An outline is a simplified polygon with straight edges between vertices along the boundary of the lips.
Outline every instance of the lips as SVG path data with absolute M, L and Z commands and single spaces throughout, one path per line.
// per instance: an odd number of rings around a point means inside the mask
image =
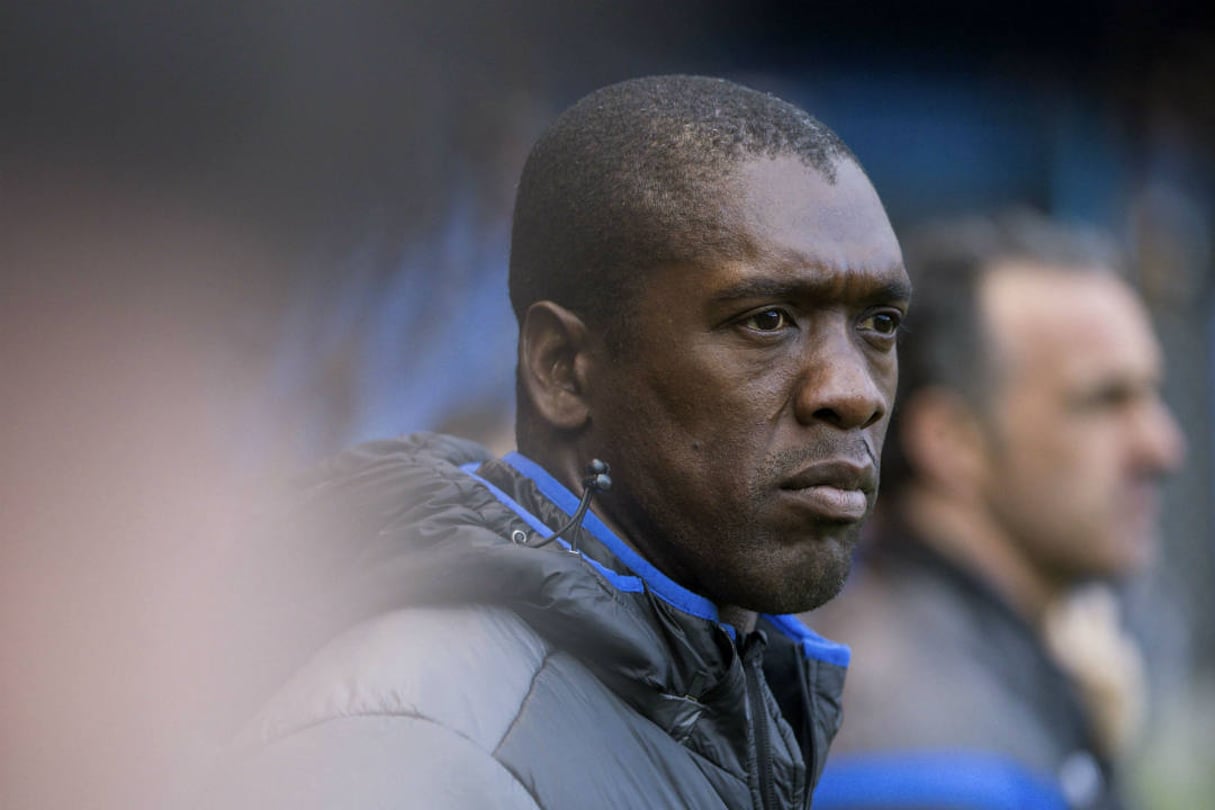
M 868 512 L 869 496 L 876 488 L 877 475 L 874 465 L 846 460 L 832 460 L 816 463 L 804 468 L 781 482 L 780 487 L 783 496 L 816 518 L 844 522 L 854 522 L 862 520 Z
M 793 475 L 783 480 L 780 485 L 781 489 L 796 490 L 819 486 L 826 486 L 846 490 L 858 490 L 866 493 L 871 492 L 876 488 L 877 475 L 875 467 L 869 463 L 844 460 L 832 460 L 815 463 L 803 468 Z

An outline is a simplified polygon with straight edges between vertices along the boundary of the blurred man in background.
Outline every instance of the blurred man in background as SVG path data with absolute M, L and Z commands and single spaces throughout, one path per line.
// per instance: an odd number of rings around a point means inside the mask
M 1143 570 L 1155 553 L 1159 482 L 1183 457 L 1183 439 L 1160 397 L 1162 358 L 1145 307 L 1118 274 L 1119 256 L 1100 239 L 1022 212 L 995 218 L 942 223 L 907 241 L 908 266 L 917 287 L 917 310 L 903 342 L 899 410 L 892 428 L 878 529 L 851 586 L 841 598 L 815 616 L 816 626 L 852 645 L 856 656 L 845 697 L 845 725 L 815 807 L 1121 807 L 1110 769 L 1134 733 L 1142 701 L 1141 664 L 1134 646 L 1119 628 L 1111 590 L 1103 587 Z

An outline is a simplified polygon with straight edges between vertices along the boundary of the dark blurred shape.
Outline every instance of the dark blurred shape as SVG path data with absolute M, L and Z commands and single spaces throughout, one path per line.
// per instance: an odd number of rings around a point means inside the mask
M 0 73 L 5 111 L 3 141 L 8 154 L 113 167 L 145 179 L 154 178 L 215 200 L 234 214 L 297 236 L 322 228 L 332 237 L 359 238 L 381 227 L 403 241 L 443 221 L 461 172 L 476 178 L 501 153 L 503 129 L 521 96 L 568 95 L 605 74 L 616 75 L 647 51 L 646 61 L 677 63 L 718 20 L 709 3 L 692 3 L 679 11 L 654 10 L 639 2 L 577 4 L 553 7 L 533 2 L 416 2 L 309 0 L 302 2 L 90 2 L 8 3 L 0 31 Z

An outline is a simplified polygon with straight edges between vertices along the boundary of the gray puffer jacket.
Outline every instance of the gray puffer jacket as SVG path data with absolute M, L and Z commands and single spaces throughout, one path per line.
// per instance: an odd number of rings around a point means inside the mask
M 790 617 L 766 616 L 745 639 L 718 621 L 712 603 L 672 582 L 620 541 L 590 512 L 574 536 L 534 549 L 516 541 L 546 536 L 575 510 L 577 498 L 531 461 L 515 453 L 494 461 L 471 443 L 431 434 L 365 445 L 330 462 L 310 481 L 298 523 L 302 530 L 335 533 L 357 553 L 324 602 L 336 607 L 327 620 L 347 627 L 314 655 L 268 703 L 234 748 L 206 803 L 219 808 L 529 808 L 805 808 L 837 726 L 848 649 L 817 636 Z

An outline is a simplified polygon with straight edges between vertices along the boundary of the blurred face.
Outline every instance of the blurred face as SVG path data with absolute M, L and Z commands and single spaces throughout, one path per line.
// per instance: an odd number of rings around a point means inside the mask
M 896 337 L 910 291 L 897 242 L 873 187 L 853 163 L 839 163 L 835 185 L 794 158 L 759 159 L 742 166 L 720 200 L 723 222 L 746 242 L 743 258 L 713 259 L 655 270 L 633 311 L 631 345 L 619 355 L 599 350 L 590 392 L 593 452 L 611 463 L 614 488 L 596 507 L 638 550 L 672 578 L 723 605 L 767 612 L 805 611 L 834 596 L 843 582 L 860 525 L 873 507 L 881 448 L 897 382 Z
M 1185 447 L 1177 426 L 1160 398 L 1161 356 L 1145 310 L 1132 291 L 1119 280 L 1095 274 L 1062 274 L 1030 266 L 1009 265 L 992 271 L 981 294 L 1003 376 L 991 419 L 994 438 L 986 496 L 994 516 L 1042 577 L 1058 583 L 1126 575 L 1148 563 L 1155 548 L 1160 478 L 1179 464 Z

